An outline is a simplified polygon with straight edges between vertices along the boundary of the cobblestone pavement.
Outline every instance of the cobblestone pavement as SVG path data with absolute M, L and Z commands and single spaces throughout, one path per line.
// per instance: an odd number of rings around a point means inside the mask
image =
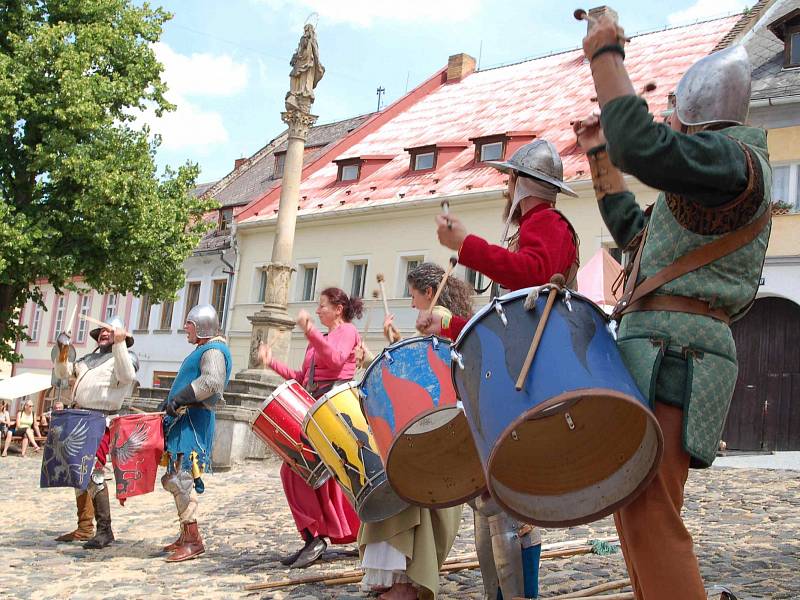
M 200 498 L 200 528 L 206 543 L 206 555 L 196 560 L 170 565 L 164 562 L 161 546 L 174 540 L 178 531 L 172 497 L 157 484 L 155 493 L 129 499 L 124 508 L 112 500 L 113 527 L 118 541 L 107 549 L 87 552 L 77 544 L 57 544 L 52 538 L 75 527 L 75 507 L 72 489 L 38 489 L 40 456 L 34 455 L 24 458 L 12 454 L 0 461 L 0 557 L 0 598 L 127 598 L 264 598 L 305 600 L 335 598 L 342 600 L 369 597 L 354 584 L 328 588 L 321 584 L 304 585 L 275 592 L 244 592 L 245 584 L 357 567 L 357 558 L 334 552 L 354 546 L 329 549 L 323 561 L 300 573 L 282 567 L 277 559 L 298 547 L 300 541 L 284 500 L 276 461 L 252 462 L 206 478 L 207 491 Z M 742 598 L 800 598 L 800 473 L 790 471 L 714 469 L 690 473 L 685 511 L 706 582 L 727 584 Z M 621 554 L 606 556 L 589 555 L 548 561 L 542 563 L 542 598 L 627 576 Z M 479 571 L 471 569 L 443 577 L 440 598 L 480 599 L 482 588 Z M 614 535 L 613 522 L 608 518 L 591 525 L 544 532 L 544 542 Z M 465 508 L 460 532 L 452 554 L 474 552 L 471 511 Z

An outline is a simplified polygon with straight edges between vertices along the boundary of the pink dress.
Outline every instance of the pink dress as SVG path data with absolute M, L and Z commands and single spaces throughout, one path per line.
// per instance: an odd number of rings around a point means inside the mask
M 356 540 L 360 524 L 359 518 L 334 479 L 330 479 L 318 489 L 313 489 L 284 463 L 280 472 L 285 494 L 299 533 L 307 528 L 314 537 L 328 537 L 333 544 L 348 544 Z M 326 336 L 313 327 L 307 335 L 309 342 L 301 369 L 296 371 L 274 359 L 270 364 L 270 368 L 286 379 L 295 379 L 308 389 L 312 363 L 314 368 L 314 383 L 318 386 L 317 393 L 310 391 L 317 399 L 326 393 L 333 382 L 351 380 L 355 371 L 355 349 L 360 342 L 358 331 L 352 323 L 343 323 Z

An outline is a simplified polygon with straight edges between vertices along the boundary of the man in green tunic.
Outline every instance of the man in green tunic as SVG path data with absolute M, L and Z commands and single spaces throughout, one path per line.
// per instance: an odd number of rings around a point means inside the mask
M 610 17 L 601 17 L 592 23 L 583 44 L 592 72 L 601 113 L 574 125 L 580 147 L 587 152 L 600 212 L 617 244 L 629 253 L 631 268 L 615 317 L 620 318 L 618 344 L 624 360 L 655 413 L 664 432 L 664 456 L 658 474 L 641 495 L 614 515 L 636 599 L 706 599 L 691 537 L 680 517 L 689 466 L 703 468 L 713 462 L 737 377 L 736 350 L 728 323 L 745 312 L 756 295 L 769 235 L 771 173 L 764 130 L 744 126 L 749 106 L 751 66 L 742 47 L 727 48 L 700 60 L 687 71 L 676 88 L 674 107 L 667 123 L 656 122 L 643 99 L 637 97 L 624 65 L 624 33 Z M 661 192 L 653 206 L 644 212 L 624 185 L 623 171 Z

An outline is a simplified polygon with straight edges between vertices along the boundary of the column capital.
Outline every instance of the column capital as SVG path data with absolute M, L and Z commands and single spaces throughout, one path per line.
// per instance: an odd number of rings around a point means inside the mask
M 281 118 L 288 126 L 288 138 L 297 138 L 305 141 L 307 137 L 310 128 L 316 123 L 318 116 L 296 109 L 291 109 L 281 113 Z

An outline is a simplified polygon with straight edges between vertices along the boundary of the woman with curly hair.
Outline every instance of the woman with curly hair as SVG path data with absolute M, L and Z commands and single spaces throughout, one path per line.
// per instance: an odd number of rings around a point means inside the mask
M 432 509 L 410 506 L 395 516 L 376 523 L 363 523 L 357 537 L 365 574 L 361 586 L 366 590 L 387 590 L 379 597 L 383 600 L 410 600 L 418 598 L 429 600 L 437 598 L 439 583 L 439 571 L 453 544 L 461 522 L 462 505 L 444 509 Z M 440 266 L 426 261 L 410 271 L 407 277 L 412 307 L 428 315 L 433 298 L 445 272 Z M 433 311 L 439 317 L 449 319 L 453 314 L 469 318 L 472 313 L 472 290 L 465 282 L 453 277 L 449 277 Z M 390 342 L 399 341 L 400 337 L 392 325 L 393 315 L 387 315 L 383 330 Z
M 325 335 L 315 327 L 310 314 L 304 310 L 299 311 L 296 321 L 309 342 L 301 368 L 296 370 L 273 358 L 271 348 L 263 343 L 259 348 L 259 355 L 264 366 L 286 379 L 295 379 L 317 400 L 338 384 L 351 381 L 356 367 L 355 350 L 361 343 L 359 332 L 351 321 L 362 316 L 363 306 L 361 299 L 348 297 L 340 288 L 327 288 L 321 292 L 316 313 L 321 323 L 328 331 Z M 327 547 L 326 536 L 335 544 L 346 544 L 355 541 L 360 521 L 333 477 L 315 491 L 285 463 L 281 466 L 281 478 L 285 494 L 297 527 L 305 543 L 303 548 L 281 560 L 284 565 L 294 568 L 304 568 L 316 561 Z

